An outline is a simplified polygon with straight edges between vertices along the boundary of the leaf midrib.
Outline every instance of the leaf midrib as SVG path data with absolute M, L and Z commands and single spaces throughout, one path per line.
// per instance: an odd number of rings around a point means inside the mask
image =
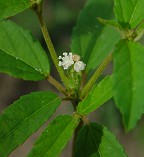
M 130 68 L 131 72 L 131 81 L 132 79 L 131 84 L 131 90 L 130 88 L 131 92 L 131 98 L 130 105 L 131 103 L 130 107 L 129 118 L 128 123 L 128 127 L 129 127 L 131 120 L 132 113 L 133 107 L 133 103 L 134 99 L 133 101 L 134 97 L 134 93 L 132 89 L 133 89 L 133 86 L 134 82 L 133 84 L 134 80 L 134 79 L 133 75 L 134 77 L 133 72 L 132 68 L 133 70 L 132 66 L 133 68 L 132 64 L 132 60 L 131 53 L 129 45 L 131 43 L 126 43 L 129 55 L 130 63 L 131 70 Z
M 44 109 L 43 108 L 47 107 L 48 105 L 59 99 L 59 97 L 54 99 L 52 100 L 54 101 L 52 101 L 47 104 L 43 106 L 41 106 L 43 107 L 39 109 L 35 112 L 26 118 L 20 123 L 18 124 L 20 125 L 18 125 L 9 132 L 6 136 L 1 139 L 0 143 L 2 143 L 2 141 L 6 138 L 12 134 L 10 133 L 13 133 L 17 128 L 21 127 L 24 123 L 24 122 L 28 120 L 34 116 L 40 111 Z M 44 101 L 44 100 L 43 99 L 43 101 Z M 3 116 L 2 115 L 2 117 L 3 117 Z
M 92 131 L 91 126 L 88 126 L 88 127 L 90 131 L 90 133 L 95 144 L 97 149 L 100 156 L 100 157 L 104 157 L 103 156 L 98 146 L 94 136 Z
M 11 56 L 16 59 L 17 58 L 12 52 L 11 54 L 6 50 L 0 47 L 0 49 L 8 55 Z M 21 57 L 18 57 L 18 61 L 19 60 L 23 62 L 31 67 L 35 70 L 35 67 L 34 67 L 30 64 L 21 59 Z M 10 36 L 9 40 L 11 44 L 11 45 L 16 52 L 17 52 L 17 51 L 14 45 L 12 39 L 11 41 L 11 37 Z M 6 29 L 4 29 L 6 28 L 2 26 L 4 31 L 7 36 L 9 36 Z
M 37 74 L 39 73 L 35 70 L 36 71 L 31 71 L 22 69 L 19 67 L 12 67 L 0 65 L 2 67 L 12 69 L 18 70 L 24 72 L 32 74 Z M 41 73 L 40 75 L 42 75 Z
M 61 137 L 61 136 L 65 131 L 71 124 L 71 123 L 76 120 L 72 119 L 71 120 L 69 123 L 64 129 L 61 133 L 56 140 L 56 141 L 53 142 L 49 148 L 49 149 L 46 153 L 45 157 L 47 157 L 47 155 L 50 151 L 50 150 L 57 142 Z
M 129 23 L 131 23 L 133 19 L 134 15 L 134 13 L 135 13 L 140 0 L 137 0 L 137 1 L 134 8 L 130 18 L 129 21 Z
M 98 103 L 94 101 L 91 103 L 90 104 L 90 105 L 86 107 L 83 111 L 82 113 L 81 111 L 81 114 L 85 114 L 83 113 L 94 105 L 92 104 Z M 110 92 L 108 91 L 107 91 L 104 93 L 103 94 L 101 97 L 106 94 Z M 100 99 L 99 96 L 98 99 Z M 98 106 L 97 105 L 97 107 L 98 107 Z
M 44 72 L 44 68 L 43 70 L 41 63 L 38 58 L 36 54 L 33 52 L 35 51 L 31 45 L 30 44 L 28 39 L 27 45 L 28 43 L 29 47 L 32 51 L 31 51 L 34 55 L 36 59 L 38 64 L 39 64 L 41 68 L 41 72 L 37 66 L 35 68 L 35 65 L 33 65 L 28 62 L 27 62 L 20 57 L 22 56 L 18 57 L 18 59 L 31 67 L 35 70 L 37 68 L 36 72 L 37 71 L 39 71 L 39 73 L 43 73 L 45 76 Z M 9 38 L 11 45 L 15 51 L 17 53 L 15 54 L 16 56 L 18 52 L 16 48 L 13 43 L 13 41 L 9 35 L 6 28 L 2 26 L 5 33 Z M 24 30 L 23 31 L 20 27 L 19 31 L 21 35 L 24 39 L 26 42 L 27 40 L 24 33 L 24 36 L 23 33 L 20 32 L 28 33 L 26 34 L 29 36 L 28 32 Z M 14 56 L 13 51 L 11 54 L 6 50 L 2 48 L 0 48 L 1 50 L 9 55 L 14 57 L 15 58 L 17 57 L 15 56 Z M 31 38 L 33 37 L 30 37 L 33 43 L 33 44 L 37 44 L 38 43 L 34 43 L 33 39 Z
M 13 55 L 8 53 L 7 51 L 2 49 L 1 47 L 0 50 L 4 52 L 8 55 L 12 57 L 17 60 L 21 61 L 22 62 L 28 66 L 34 69 L 34 71 L 35 71 L 41 74 L 41 75 L 45 75 L 42 73 L 44 71 L 35 70 L 35 67 L 34 67 L 30 64 L 26 62 L 20 58 L 18 56 L 18 59 L 16 59 L 17 57 Z M 20 70 L 25 71 L 23 70 L 19 68 Z M 15 67 L 15 69 L 16 69 L 16 68 Z

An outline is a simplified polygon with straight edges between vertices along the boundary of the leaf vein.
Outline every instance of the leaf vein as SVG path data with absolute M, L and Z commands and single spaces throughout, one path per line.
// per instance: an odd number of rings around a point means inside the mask
M 20 123 L 18 124 L 20 125 L 18 125 L 14 128 L 4 137 L 0 140 L 0 143 L 2 143 L 2 141 L 10 135 L 12 134 L 10 133 L 12 133 L 17 129 L 22 126 L 24 122 L 28 120 L 34 116 L 36 115 L 34 114 L 36 114 L 43 109 L 53 102 L 59 99 L 59 97 L 54 99 L 52 100 L 54 101 L 52 101 L 47 104 L 43 106 L 35 112 L 26 118 Z M 3 117 L 3 116 L 2 115 L 2 117 Z

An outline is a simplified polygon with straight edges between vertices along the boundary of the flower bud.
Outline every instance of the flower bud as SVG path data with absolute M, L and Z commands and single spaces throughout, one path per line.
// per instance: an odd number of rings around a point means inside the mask
M 73 60 L 74 61 L 80 61 L 80 56 L 76 54 L 75 54 L 72 56 Z

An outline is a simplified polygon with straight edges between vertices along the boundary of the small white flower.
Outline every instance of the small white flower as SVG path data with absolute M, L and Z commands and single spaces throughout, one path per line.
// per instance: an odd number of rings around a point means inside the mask
M 74 70 L 77 72 L 79 72 L 85 69 L 86 64 L 85 64 L 81 61 L 80 60 L 80 56 L 75 54 L 73 55 L 71 52 L 69 53 L 64 52 L 63 55 L 64 56 L 59 56 L 58 59 L 60 60 L 58 65 L 63 67 L 64 70 L 68 69 L 68 68 L 74 64 Z
M 85 64 L 81 61 L 77 61 L 74 65 L 74 70 L 77 72 L 79 72 L 85 69 L 86 64 Z
M 73 58 L 72 57 L 72 53 L 69 53 L 69 54 L 65 52 L 63 54 L 64 57 L 59 56 L 59 59 L 62 61 L 59 61 L 59 66 L 63 66 L 64 69 L 68 69 L 70 66 L 74 64 Z

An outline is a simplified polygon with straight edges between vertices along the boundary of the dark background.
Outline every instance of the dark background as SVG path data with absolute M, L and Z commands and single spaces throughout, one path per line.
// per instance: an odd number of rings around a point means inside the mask
M 53 42 L 56 49 L 57 53 L 61 54 L 65 51 L 70 52 L 70 44 L 71 40 L 70 40 L 72 32 L 72 28 L 75 26 L 77 17 L 80 11 L 84 5 L 86 0 L 49 0 L 45 0 L 44 5 L 44 13 L 46 22 Z M 121 144 L 123 144 L 127 153 L 129 157 L 144 157 L 144 126 L 143 124 L 144 118 L 141 119 L 138 124 L 137 127 L 127 134 L 124 133 L 124 130 L 122 125 L 121 120 L 120 114 L 116 108 L 115 108 L 113 100 L 110 100 L 109 102 L 101 107 L 95 112 L 94 112 L 89 116 L 89 120 L 99 122 L 103 124 L 111 131 L 116 135 Z M 56 89 L 46 81 L 31 82 L 33 81 L 24 81 L 20 79 L 13 78 L 5 74 L 0 74 L 0 113 L 7 107 L 11 104 L 21 96 L 29 93 L 35 91 L 46 90 L 50 90 L 56 92 L 60 95 Z M 34 36 L 39 39 L 45 49 L 47 49 L 41 33 L 39 23 L 36 16 L 30 9 L 24 12 L 17 15 L 11 19 L 24 28 L 30 29 Z M 43 129 L 47 126 L 48 122 L 35 133 L 21 146 L 14 151 L 9 157 L 26 157 L 31 148 L 35 141 L 41 133 Z M 55 114 L 51 119 L 54 119 L 55 115 L 64 114 L 72 114 L 73 110 L 71 104 L 65 101 L 59 108 Z M 61 155 L 61 157 L 71 157 L 71 141 L 66 147 L 66 148 Z M 55 78 L 59 79 L 55 69 L 52 62 L 51 64 L 51 73 Z M 104 75 L 111 72 L 112 66 L 111 64 L 105 72 Z

